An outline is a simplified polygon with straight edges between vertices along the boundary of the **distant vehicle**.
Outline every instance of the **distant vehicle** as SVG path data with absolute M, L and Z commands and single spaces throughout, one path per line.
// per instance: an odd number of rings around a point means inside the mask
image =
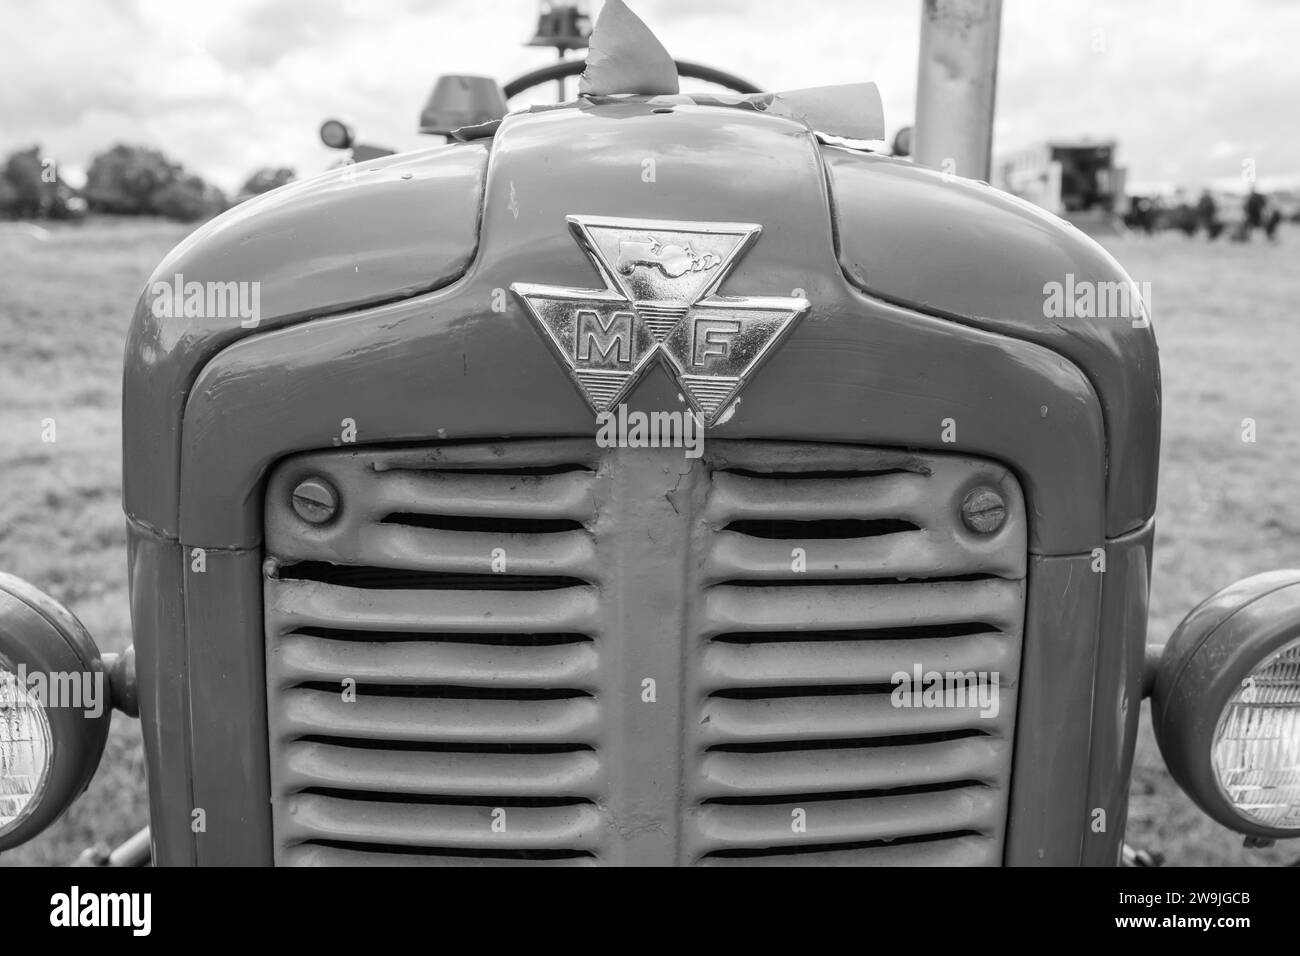
M 1107 234 L 1118 230 L 1124 210 L 1126 169 L 1116 165 L 1117 141 L 1069 141 L 1049 140 L 1005 157 L 995 163 L 993 185 L 1026 199 L 1068 220 L 1090 234 Z

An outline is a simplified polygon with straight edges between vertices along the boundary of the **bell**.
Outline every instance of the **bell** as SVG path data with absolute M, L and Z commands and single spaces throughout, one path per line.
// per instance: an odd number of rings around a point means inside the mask
M 526 45 L 552 47 L 560 51 L 586 48 L 591 30 L 590 18 L 585 1 L 564 3 L 540 0 L 537 33 Z
M 506 99 L 498 83 L 489 77 L 462 75 L 443 75 L 438 78 L 420 117 L 420 132 L 447 135 L 458 128 L 480 124 L 503 118 L 507 111 Z

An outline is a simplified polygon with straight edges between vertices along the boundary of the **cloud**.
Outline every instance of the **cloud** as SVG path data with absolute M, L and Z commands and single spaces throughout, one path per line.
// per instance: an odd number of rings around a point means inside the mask
M 36 142 L 68 166 L 82 166 L 114 141 L 147 142 L 230 190 L 261 165 L 294 165 L 304 176 L 323 169 L 337 157 L 318 143 L 316 128 L 329 115 L 350 119 L 363 139 L 404 149 L 435 143 L 415 133 L 418 112 L 439 73 L 478 73 L 504 80 L 553 61 L 553 51 L 523 46 L 535 28 L 536 4 L 526 0 L 248 0 L 68 0 L 48 4 L 0 0 L 0 37 L 23 37 L 0 58 L 0 150 Z M 995 147 L 1001 153 L 1052 137 L 1116 139 L 1131 179 L 1182 181 L 1189 184 L 1237 173 L 1244 158 L 1254 159 L 1262 175 L 1300 172 L 1300 128 L 1287 120 L 1300 87 L 1300 5 L 1269 0 L 1124 3 L 1114 0 L 1062 0 L 1048 4 L 1009 0 L 1004 7 Z M 771 90 L 876 79 L 891 132 L 913 118 L 919 40 L 920 0 L 804 0 L 632 0 L 632 4 L 675 56 L 720 67 Z

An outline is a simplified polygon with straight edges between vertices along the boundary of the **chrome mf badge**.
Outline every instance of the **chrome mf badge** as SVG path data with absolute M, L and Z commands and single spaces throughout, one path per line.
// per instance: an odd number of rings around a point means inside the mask
M 569 228 L 606 283 L 605 289 L 578 289 L 526 283 L 511 284 L 594 410 L 602 413 L 615 405 L 656 359 L 665 363 L 706 425 L 714 425 L 779 339 L 809 307 L 807 299 L 790 297 L 723 297 L 714 293 L 739 256 L 757 239 L 762 227 L 756 224 L 626 219 L 568 215 Z

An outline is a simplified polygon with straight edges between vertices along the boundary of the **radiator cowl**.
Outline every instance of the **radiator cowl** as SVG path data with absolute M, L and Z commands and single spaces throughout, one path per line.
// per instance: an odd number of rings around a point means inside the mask
M 1023 495 L 1005 467 L 975 459 L 820 444 L 712 441 L 695 462 L 673 449 L 600 449 L 587 440 L 560 439 L 309 453 L 283 461 L 267 484 L 265 577 L 267 675 L 275 860 L 281 864 L 999 864 L 1004 841 L 1024 612 L 1027 539 Z M 928 707 L 921 689 L 903 698 L 899 674 L 975 674 L 967 696 Z M 303 520 L 289 504 L 294 487 L 315 476 L 338 490 L 338 514 L 323 525 Z M 1007 514 L 995 533 L 978 534 L 962 523 L 961 506 L 973 489 L 993 489 Z M 997 709 L 979 706 L 980 680 Z

